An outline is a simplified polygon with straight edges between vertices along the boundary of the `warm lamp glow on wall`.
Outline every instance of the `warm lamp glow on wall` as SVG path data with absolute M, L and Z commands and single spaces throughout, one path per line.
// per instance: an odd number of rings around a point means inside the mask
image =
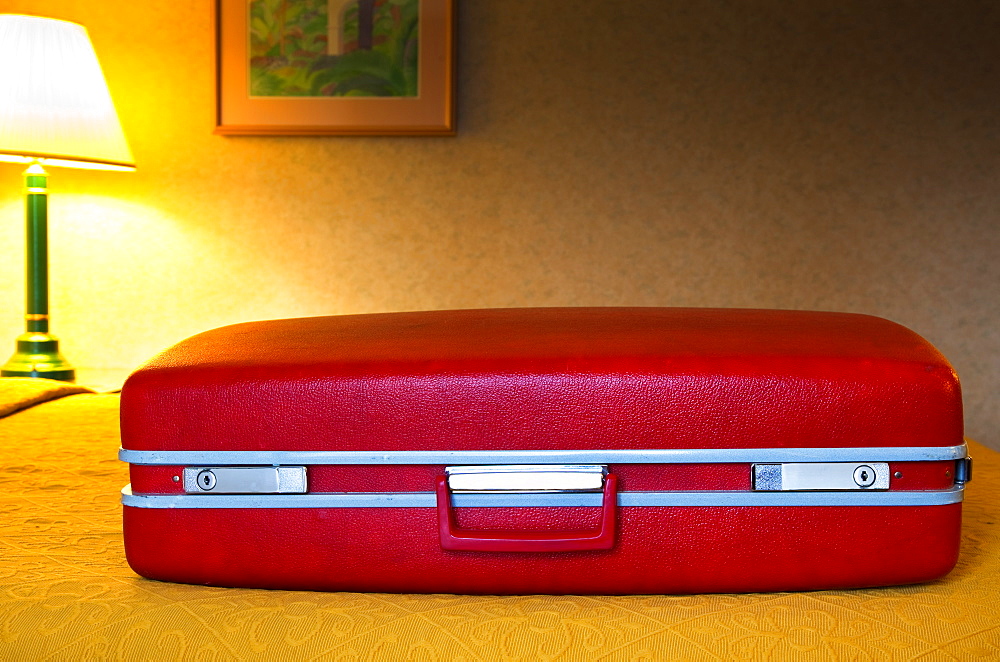
M 65 21 L 28 16 L 0 14 L 0 161 L 26 163 L 27 266 L 26 332 L 16 339 L 16 352 L 0 370 L 0 376 L 37 377 L 71 381 L 76 377 L 73 368 L 59 353 L 58 342 L 49 332 L 47 230 L 47 173 L 42 166 L 134 171 L 134 162 L 95 53 L 84 27 Z

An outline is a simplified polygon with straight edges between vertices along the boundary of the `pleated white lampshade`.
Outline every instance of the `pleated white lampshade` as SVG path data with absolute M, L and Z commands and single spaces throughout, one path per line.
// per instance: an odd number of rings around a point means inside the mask
M 45 165 L 128 170 L 134 169 L 134 160 L 124 134 L 93 47 L 85 27 L 66 21 L 22 15 L 0 14 L 0 160 L 27 162 L 38 159 Z

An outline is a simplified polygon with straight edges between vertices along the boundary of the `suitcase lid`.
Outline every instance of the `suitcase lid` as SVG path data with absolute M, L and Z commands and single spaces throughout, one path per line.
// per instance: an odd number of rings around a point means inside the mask
M 242 323 L 202 333 L 171 347 L 131 375 L 122 391 L 122 444 L 126 450 L 230 450 L 347 451 L 890 447 L 955 446 L 963 442 L 959 380 L 945 358 L 923 338 L 898 324 L 867 315 L 794 311 L 658 308 L 551 308 L 443 311 L 334 316 Z

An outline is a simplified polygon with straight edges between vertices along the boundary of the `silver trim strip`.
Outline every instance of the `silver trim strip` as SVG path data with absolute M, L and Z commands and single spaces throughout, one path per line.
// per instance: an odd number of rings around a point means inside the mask
M 553 464 L 680 463 L 733 463 L 934 461 L 955 460 L 967 457 L 967 447 L 964 443 L 956 446 L 934 447 L 789 448 L 735 449 L 675 449 L 541 450 L 473 450 L 427 451 L 147 451 L 119 449 L 119 460 L 138 465 L 319 465 L 328 464 L 347 465 L 412 464 L 448 465 L 459 464 Z
M 846 492 L 765 492 L 731 491 L 625 492 L 618 493 L 618 505 L 622 507 L 639 506 L 693 506 L 716 507 L 749 506 L 931 506 L 962 502 L 964 489 L 958 486 L 944 491 Z M 122 489 L 122 504 L 129 507 L 168 509 L 181 508 L 238 508 L 245 509 L 268 508 L 309 508 L 436 507 L 436 495 L 431 492 L 391 493 L 315 493 L 300 495 L 281 494 L 267 495 L 220 495 L 198 494 L 154 495 L 133 494 L 129 485 Z M 458 507 L 596 506 L 601 506 L 602 495 L 590 493 L 537 493 L 533 494 L 452 494 L 453 504 Z

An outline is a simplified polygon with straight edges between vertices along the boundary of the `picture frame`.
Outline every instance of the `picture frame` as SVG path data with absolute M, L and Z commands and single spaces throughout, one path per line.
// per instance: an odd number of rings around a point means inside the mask
M 216 0 L 216 135 L 455 135 L 455 0 L 307 0 L 312 14 L 303 18 L 301 0 Z M 293 19 L 313 27 L 321 20 L 330 25 L 327 37 L 298 28 L 287 28 Z M 410 23 L 392 32 L 392 20 L 398 24 L 403 11 Z M 385 73 L 371 65 L 373 58 L 386 65 Z M 381 12 L 372 19 L 373 5 Z M 327 7 L 316 8 L 316 3 L 327 3 Z M 301 43 L 304 38 L 310 40 L 304 49 Z

